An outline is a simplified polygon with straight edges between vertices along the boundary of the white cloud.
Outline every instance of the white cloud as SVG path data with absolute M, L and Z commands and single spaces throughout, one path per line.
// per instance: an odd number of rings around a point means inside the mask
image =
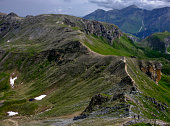
M 130 5 L 137 5 L 139 7 L 147 9 L 159 8 L 161 7 L 170 6 L 170 0 L 89 0 L 89 2 L 96 4 L 99 6 L 107 8 L 111 8 L 118 9 L 126 7 Z
M 58 14 L 65 14 L 78 16 L 82 16 L 86 15 L 90 12 L 92 12 L 97 9 L 103 9 L 107 10 L 112 9 L 114 8 L 119 9 L 126 7 L 133 4 L 137 5 L 138 7 L 150 9 L 155 8 L 167 6 L 170 6 L 170 0 L 0 0 L 0 12 L 8 13 L 12 12 L 16 13 L 20 16 L 32 15 L 45 14 L 51 13 Z

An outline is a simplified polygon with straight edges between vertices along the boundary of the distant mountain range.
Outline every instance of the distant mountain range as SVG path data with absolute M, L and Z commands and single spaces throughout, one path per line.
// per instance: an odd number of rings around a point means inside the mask
M 138 6 L 132 5 L 128 7 L 120 10 L 115 9 L 113 10 L 105 11 L 101 9 L 99 9 L 95 11 L 90 14 L 87 15 L 83 18 L 87 19 L 100 21 L 114 24 L 118 26 L 123 32 L 129 33 L 141 38 L 145 38 L 147 36 L 151 35 L 152 33 L 159 32 L 170 31 L 170 7 L 159 8 L 151 10 L 147 10 L 136 7 Z

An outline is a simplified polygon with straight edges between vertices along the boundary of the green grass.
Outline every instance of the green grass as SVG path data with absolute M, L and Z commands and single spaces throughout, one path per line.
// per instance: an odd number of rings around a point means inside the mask
M 6 73 L 0 73 L 0 91 L 2 92 L 7 90 L 10 89 L 9 79 L 10 75 Z
M 167 49 L 167 50 L 170 54 L 170 44 Z
M 169 52 L 169 47 L 166 48 L 166 47 L 162 45 L 168 42 L 166 42 L 167 40 L 165 39 L 169 38 L 170 34 L 170 32 L 162 32 L 160 33 L 155 33 L 143 40 L 139 43 L 137 44 L 140 46 L 142 46 L 147 49 L 144 51 L 150 50 L 151 52 L 151 48 L 153 49 L 156 54 L 154 55 L 158 55 L 158 51 L 160 53 L 159 55 L 161 54 L 165 54 L 166 50 Z M 150 47 L 147 46 L 150 45 Z M 160 47 L 161 45 L 161 49 Z
M 88 104 L 91 97 L 96 94 L 100 93 L 106 90 L 111 86 L 111 82 L 107 82 L 103 74 L 99 74 L 106 69 L 107 65 L 100 67 L 95 68 L 95 63 L 91 64 L 87 72 L 86 67 L 84 63 L 79 58 L 78 61 L 70 62 L 61 66 L 57 65 L 57 61 L 53 61 L 53 60 L 49 62 L 47 58 L 37 58 L 37 56 L 32 56 L 20 53 L 12 53 L 12 56 L 8 57 L 3 64 L 4 65 L 3 70 L 12 73 L 14 69 L 17 69 L 19 74 L 18 78 L 15 83 L 16 88 L 5 91 L 0 98 L 1 100 L 5 100 L 4 106 L 0 107 L 0 111 L 1 117 L 5 116 L 7 111 L 17 111 L 22 115 L 26 115 L 38 113 L 43 111 L 43 113 L 35 116 L 38 118 L 67 115 L 67 114 L 71 114 L 78 111 L 83 111 Z M 28 99 L 36 97 L 43 94 L 49 94 L 42 101 L 38 101 L 28 102 Z M 54 108 L 48 112 L 44 112 L 44 111 L 49 108 Z M 24 102 L 20 102 L 23 98 Z M 6 75 L 2 73 L 3 77 Z
M 162 75 L 161 80 L 159 82 L 160 85 L 168 91 L 170 91 L 170 76 L 163 74 Z
M 114 44 L 109 44 L 110 42 L 106 39 L 102 37 L 98 37 L 94 35 L 88 35 L 87 38 L 89 39 L 84 41 L 84 42 L 86 46 L 87 46 L 93 51 L 103 55 L 109 55 L 126 56 L 143 55 L 142 53 L 129 38 L 128 39 L 125 35 L 123 36 L 119 39 L 114 40 L 113 43 Z
M 12 111 L 19 112 L 19 115 L 30 115 L 35 114 L 35 110 L 39 109 L 38 108 L 38 104 L 36 103 L 31 103 L 26 101 L 26 99 L 23 99 L 19 100 L 8 100 L 3 103 L 4 104 L 1 108 L 0 106 L 0 118 L 6 117 L 4 116 L 6 115 L 8 111 Z
M 146 117 L 152 119 L 153 117 L 151 113 L 153 112 L 157 117 L 159 119 L 167 121 L 170 121 L 169 116 L 169 114 L 168 109 L 164 110 L 165 111 L 160 111 L 156 106 L 156 105 L 152 103 L 148 100 L 147 101 L 145 97 L 148 96 L 152 98 L 155 98 L 157 102 L 162 104 L 165 103 L 169 106 L 170 100 L 170 96 L 168 79 L 170 79 L 165 75 L 164 74 L 161 80 L 158 85 L 145 74 L 142 72 L 140 70 L 137 64 L 137 62 L 132 59 L 128 59 L 128 71 L 129 73 L 136 83 L 137 86 L 140 91 L 142 92 L 143 96 L 141 94 L 141 97 L 137 97 L 141 103 L 139 104 L 143 104 L 141 108 L 141 105 L 137 107 L 140 108 L 142 110 Z M 159 110 L 159 114 L 158 112 Z
M 130 55 L 128 54 L 127 54 L 123 52 L 122 52 L 119 50 L 112 47 L 106 43 L 104 42 L 100 39 L 97 39 L 97 41 L 95 37 L 95 39 L 91 37 L 90 38 L 93 42 L 93 44 L 91 44 L 87 41 L 84 42 L 86 46 L 87 46 L 93 51 L 103 55 L 116 55 L 120 56 L 124 54 L 126 55 Z
M 132 126 L 152 126 L 152 125 L 148 123 L 149 124 L 143 123 L 136 123 L 138 124 L 129 125 Z
M 170 36 L 170 32 L 165 31 L 165 32 L 158 33 L 152 34 L 156 37 L 157 37 L 162 41 L 164 41 L 164 39 Z
M 14 52 L 17 53 L 15 52 L 21 53 L 19 52 L 31 53 L 29 54 L 33 56 L 36 52 L 37 53 L 40 52 L 42 49 L 42 42 L 41 44 L 37 42 L 39 41 L 37 40 L 38 41 L 33 41 L 29 40 L 29 41 L 26 39 L 19 39 L 14 41 L 13 41 L 9 43 L 5 43 L 7 42 L 5 41 L 0 44 L 3 49 L 10 52 Z
M 14 110 L 12 111 L 17 111 L 23 115 L 27 115 L 32 114 L 39 113 L 49 108 L 53 108 L 52 110 L 48 111 L 36 116 L 36 118 L 40 118 L 58 116 L 66 115 L 71 114 L 78 111 L 83 111 L 89 103 L 89 99 L 95 94 L 100 93 L 109 88 L 113 82 L 107 82 L 102 75 L 96 73 L 98 70 L 100 74 L 100 72 L 105 70 L 108 66 L 99 67 L 97 70 L 92 67 L 90 68 L 91 70 L 90 75 L 88 75 L 88 79 L 82 79 L 89 72 L 81 72 L 77 69 L 77 65 L 84 71 L 86 70 L 84 64 L 77 64 L 76 66 L 72 63 L 67 64 L 64 68 L 60 67 L 53 61 L 50 62 L 46 59 L 40 59 L 40 61 L 36 60 L 37 53 L 32 53 L 32 55 L 23 56 L 15 57 L 15 55 L 11 58 L 6 60 L 4 70 L 7 71 L 10 61 L 14 61 L 12 68 L 17 68 L 20 72 L 21 75 L 15 84 L 20 87 L 13 92 L 10 91 L 4 92 L 4 96 L 0 99 L 7 99 L 6 108 L 3 108 L 0 112 L 3 115 L 7 111 Z M 122 36 L 121 38 L 114 41 L 112 46 L 107 43 L 109 43 L 106 39 L 92 35 L 88 35 L 85 43 L 90 49 L 98 53 L 105 55 L 114 55 L 127 56 L 143 54 L 140 49 L 131 42 L 126 36 Z M 146 96 L 156 97 L 159 101 L 167 103 L 170 95 L 165 88 L 167 80 L 163 78 L 162 79 L 158 88 L 154 82 L 149 79 L 144 73 L 139 72 L 140 79 L 136 80 L 138 83 L 139 89 L 144 92 Z M 28 102 L 28 98 L 33 98 L 42 94 L 46 94 L 44 93 L 49 92 L 51 93 L 42 101 Z M 147 114 L 151 111 L 155 111 L 158 109 L 152 109 L 154 105 L 143 103 L 145 107 L 151 110 L 146 112 L 143 110 L 146 115 L 151 118 L 151 115 Z M 20 103 L 21 97 L 17 96 L 22 96 L 26 101 Z M 148 84 L 141 81 L 142 80 L 141 76 Z M 138 68 L 133 68 L 134 72 Z M 23 86 L 19 83 L 24 82 Z M 15 98 L 16 101 L 10 101 Z M 55 89 L 55 92 L 50 90 Z M 63 69 L 65 74 L 63 76 Z M 165 74 L 162 76 L 166 78 Z M 161 118 L 165 116 L 161 116 Z M 30 110 L 30 112 L 27 111 Z
M 123 76 L 116 73 L 117 72 L 122 72 L 122 70 L 117 68 L 114 63 L 120 60 L 115 57 L 112 60 L 108 59 L 105 60 L 106 57 L 97 59 L 88 57 L 83 57 L 79 58 L 77 54 L 81 56 L 82 52 L 72 53 L 71 51 L 67 54 L 65 54 L 68 50 L 64 48 L 64 41 L 58 42 L 57 39 L 65 39 L 60 37 L 55 40 L 49 40 L 45 38 L 33 40 L 29 40 L 27 35 L 22 38 L 18 39 L 10 43 L 6 43 L 5 38 L 0 44 L 4 50 L 11 53 L 1 65 L 3 73 L 0 73 L 0 82 L 3 82 L 0 86 L 0 100 L 4 100 L 3 106 L 0 107 L 0 118 L 5 116 L 7 111 L 16 111 L 23 115 L 34 115 L 35 118 L 56 117 L 71 114 L 78 111 L 82 111 L 87 107 L 92 96 L 96 94 L 100 93 L 104 96 L 111 97 L 103 92 L 108 91 L 114 84 L 119 83 Z M 83 41 L 85 45 L 95 52 L 104 55 L 129 56 L 136 56 L 140 58 L 158 58 L 162 57 L 166 67 L 164 67 L 165 71 L 158 86 L 147 76 L 139 70 L 138 65 L 129 60 L 128 70 L 134 79 L 138 88 L 144 94 L 140 100 L 140 101 L 147 96 L 153 97 L 160 102 L 168 104 L 170 103 L 169 98 L 170 95 L 168 81 L 169 83 L 169 78 L 166 74 L 168 70 L 165 68 L 169 66 L 165 59 L 168 59 L 168 56 L 154 51 L 145 49 L 137 46 L 125 35 L 111 42 L 104 38 L 93 35 L 87 35 Z M 151 102 L 141 102 L 143 106 L 138 106 L 148 118 L 152 118 L 150 113 L 154 112 L 158 115 L 157 109 Z M 57 60 L 48 60 L 48 52 L 45 58 L 40 52 L 44 51 L 44 49 L 59 49 L 59 54 L 62 53 Z M 9 83 L 10 74 L 16 69 L 19 74 L 15 84 L 17 88 L 11 89 Z M 47 97 L 40 101 L 29 102 L 28 100 L 43 94 L 47 94 Z M 161 119 L 168 120 L 168 116 L 160 112 L 158 118 Z M 110 63 L 112 65 L 111 69 L 117 69 L 113 77 L 110 73 Z M 81 30 L 77 27 L 71 27 L 73 31 Z M 57 27 L 69 27 L 66 25 L 62 25 L 62 24 Z M 73 60 L 68 60 L 68 58 L 72 58 L 73 55 Z M 45 110 L 51 108 L 53 108 L 46 112 Z M 48 22 L 54 22 L 56 21 L 50 20 Z M 110 25 L 105 24 L 107 28 Z M 57 42 L 62 45 L 56 45 Z M 15 37 L 12 33 L 10 36 Z M 134 102 L 130 104 L 136 105 Z M 50 48 L 49 45 L 53 42 Z M 62 47 L 60 49 L 56 46 Z M 7 53 L 3 58 L 7 56 Z

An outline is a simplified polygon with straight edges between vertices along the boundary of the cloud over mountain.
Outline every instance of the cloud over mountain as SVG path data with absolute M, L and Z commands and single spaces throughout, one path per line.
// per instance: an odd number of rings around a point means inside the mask
M 118 9 L 126 7 L 130 5 L 137 5 L 139 7 L 147 9 L 159 8 L 161 7 L 170 6 L 170 0 L 89 0 L 89 2 L 96 4 L 99 6 L 107 8 L 111 8 Z
M 103 9 L 107 10 L 114 9 L 120 9 L 128 6 L 134 4 L 141 8 L 150 9 L 161 7 L 170 6 L 170 0 L 0 0 L 0 12 L 8 13 L 13 12 L 14 12 L 21 16 L 31 15 L 46 14 L 44 13 L 66 14 L 78 16 L 83 16 L 88 14 L 92 12 L 97 9 Z

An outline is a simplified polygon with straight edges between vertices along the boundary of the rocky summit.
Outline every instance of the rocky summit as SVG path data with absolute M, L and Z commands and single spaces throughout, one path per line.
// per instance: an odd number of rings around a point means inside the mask
M 13 13 L 0 15 L 0 120 L 2 125 L 19 125 L 23 126 L 42 125 L 72 125 L 76 126 L 87 125 L 125 125 L 134 124 L 138 122 L 143 123 L 147 122 L 154 125 L 154 118 L 158 123 L 167 125 L 170 120 L 169 105 L 169 79 L 170 71 L 169 67 L 170 63 L 169 58 L 169 54 L 157 50 L 147 49 L 143 45 L 137 44 L 125 34 L 121 32 L 119 28 L 114 25 L 96 21 L 92 21 L 72 16 L 48 14 L 35 16 L 20 17 Z

